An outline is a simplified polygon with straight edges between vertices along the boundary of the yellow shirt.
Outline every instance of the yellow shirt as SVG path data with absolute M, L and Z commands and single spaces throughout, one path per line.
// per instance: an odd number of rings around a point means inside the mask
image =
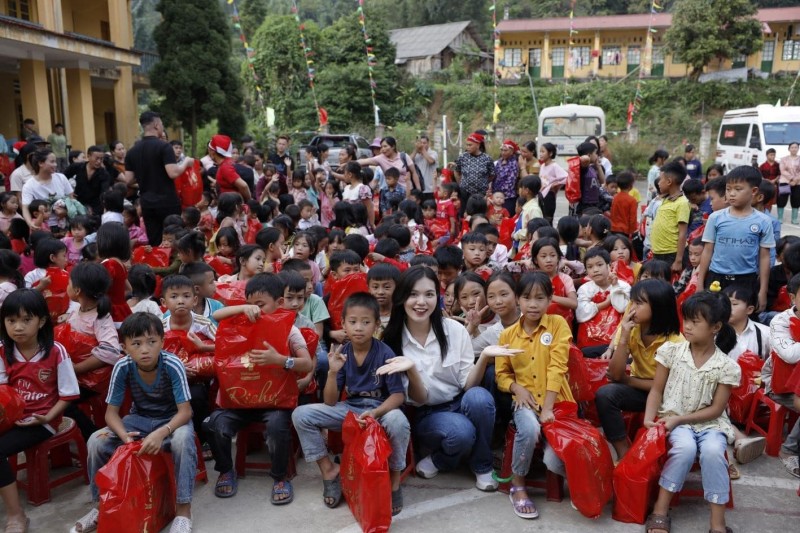
M 522 326 L 523 317 L 516 324 L 505 329 L 500 335 L 498 344 L 503 345 L 508 344 L 510 349 L 523 349 L 524 352 L 512 357 L 497 357 L 495 362 L 496 370 L 496 381 L 500 390 L 504 392 L 510 392 L 510 386 L 515 382 L 529 390 L 540 407 L 544 405 L 546 393 L 550 391 L 559 393 L 555 402 L 567 401 L 574 402 L 567 375 L 569 352 L 569 345 L 572 339 L 571 331 L 564 318 L 558 315 L 543 315 L 538 328 L 530 335 L 525 332 Z
M 690 212 L 690 207 L 688 201 L 684 195 L 681 194 L 675 198 L 668 198 L 663 201 L 657 212 L 650 231 L 650 236 L 651 248 L 654 254 L 675 254 L 677 251 L 677 246 L 679 234 L 679 224 L 688 224 Z
M 637 324 L 632 328 L 628 342 L 628 346 L 632 360 L 630 376 L 642 379 L 653 379 L 655 374 L 656 367 L 655 354 L 658 349 L 666 342 L 680 343 L 684 341 L 683 337 L 680 333 L 667 336 L 660 336 L 653 340 L 649 346 L 644 346 L 641 337 L 641 327 Z M 613 345 L 615 346 L 619 344 L 621 333 L 621 327 L 617 329 Z
M 641 195 L 639 191 L 634 186 L 629 192 L 629 194 L 638 202 L 636 203 L 641 203 Z

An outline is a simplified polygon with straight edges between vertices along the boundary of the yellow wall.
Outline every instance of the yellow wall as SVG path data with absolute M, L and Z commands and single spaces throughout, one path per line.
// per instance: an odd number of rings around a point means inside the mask
M 93 87 L 92 94 L 94 107 L 95 143 L 101 145 L 110 142 L 115 139 L 106 139 L 105 114 L 107 112 L 114 113 L 115 109 L 113 89 L 109 89 Z
M 100 0 L 61 0 L 64 24 L 65 31 L 70 31 L 99 39 L 104 39 L 101 30 L 101 22 L 109 23 L 109 15 L 108 2 Z

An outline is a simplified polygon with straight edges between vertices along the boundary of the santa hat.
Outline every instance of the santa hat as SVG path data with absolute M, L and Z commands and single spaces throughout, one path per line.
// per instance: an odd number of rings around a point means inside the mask
M 477 144 L 482 144 L 484 141 L 484 136 L 476 132 L 471 134 L 470 134 L 467 139 L 468 142 L 471 142 Z
M 209 143 L 208 148 L 226 158 L 232 157 L 232 151 L 233 147 L 230 137 L 220 134 L 216 134 L 211 139 Z
M 15 155 L 19 154 L 21 149 L 27 144 L 27 141 L 19 141 L 13 144 L 13 151 Z

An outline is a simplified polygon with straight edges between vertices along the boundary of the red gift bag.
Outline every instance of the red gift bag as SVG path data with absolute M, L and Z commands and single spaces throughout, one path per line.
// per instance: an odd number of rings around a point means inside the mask
M 264 342 L 268 343 L 280 354 L 289 356 L 288 337 L 295 319 L 295 313 L 284 309 L 280 309 L 269 315 L 264 314 L 255 322 L 251 322 L 247 316 L 242 314 L 221 321 L 217 330 L 215 345 L 215 363 L 216 374 L 219 382 L 218 405 L 223 408 L 276 408 L 291 409 L 297 406 L 299 391 L 297 385 L 297 375 L 293 372 L 284 370 L 283 365 L 256 365 L 250 361 L 249 354 L 250 350 L 264 350 Z
M 568 166 L 568 174 L 565 186 L 565 195 L 569 203 L 575 203 L 580 201 L 582 196 L 581 191 L 580 158 L 578 155 L 567 160 Z
M 313 360 L 316 361 L 316 356 L 319 344 L 319 336 L 313 328 L 299 328 L 300 332 L 303 336 L 306 342 L 309 353 Z M 316 378 L 315 380 L 313 376 L 303 394 L 313 394 L 318 390 Z
M 247 225 L 246 232 L 244 236 L 245 242 L 247 244 L 254 244 L 255 242 L 256 236 L 263 226 L 263 224 L 256 219 L 248 217 L 247 221 Z
M 0 387 L 0 434 L 5 432 L 14 427 L 15 423 L 23 417 L 25 407 L 25 403 L 16 391 L 9 384 L 2 384 Z
M 635 278 L 634 273 L 630 266 L 621 259 L 612 264 L 612 272 L 616 274 L 617 278 L 629 284 L 633 286 Z
M 54 328 L 54 337 L 56 341 L 63 345 L 73 363 L 80 363 L 92 356 L 91 351 L 99 345 L 96 337 L 74 330 L 68 322 L 59 325 Z M 102 367 L 77 375 L 78 382 L 82 387 L 95 391 L 104 395 L 108 390 L 113 367 L 104 363 Z
M 788 294 L 787 288 L 785 285 L 780 288 L 772 306 L 771 311 L 783 312 L 791 307 L 791 300 Z
M 620 314 L 613 306 L 609 305 L 609 307 L 599 311 L 591 320 L 579 324 L 578 329 L 578 340 L 577 345 L 582 348 L 605 345 L 610 344 L 621 318 Z M 591 299 L 595 303 L 600 303 L 608 299 L 609 291 L 600 291 Z
M 138 247 L 133 251 L 132 258 L 132 264 L 146 264 L 154 268 L 161 268 L 168 267 L 170 264 L 171 248 L 152 247 L 151 252 L 147 252 L 144 247 Z
M 741 381 L 739 386 L 732 388 L 729 403 L 729 415 L 731 420 L 735 422 L 744 423 L 750 411 L 751 406 L 756 393 L 761 386 L 754 380 L 760 376 L 764 361 L 748 350 L 739 356 L 737 362 L 741 368 Z
M 555 314 L 564 317 L 571 329 L 574 316 L 573 310 L 562 306 L 556 303 L 551 303 L 548 307 L 547 314 Z M 567 296 L 566 289 L 563 282 L 560 277 L 557 275 L 551 279 L 553 290 L 553 296 L 565 297 Z
M 388 459 L 392 451 L 390 443 L 383 429 L 377 421 L 371 417 L 367 418 L 366 427 L 362 429 L 358 423 L 355 414 L 349 411 L 342 425 L 342 437 L 344 444 L 340 472 L 343 493 L 355 518 L 365 533 L 388 532 L 391 522 L 391 483 L 389 475 Z
M 204 255 L 204 260 L 215 272 L 218 276 L 229 275 L 233 273 L 233 264 L 229 264 L 222 262 L 218 256 Z
M 799 365 L 787 363 L 773 350 L 771 355 L 773 363 L 773 373 L 771 383 L 772 391 L 776 394 L 786 394 L 795 392 L 792 386 L 792 375 L 795 369 Z M 800 342 L 800 319 L 791 316 L 789 325 L 790 333 L 794 341 Z
M 506 218 L 502 220 L 498 229 L 499 233 L 498 243 L 505 245 L 509 249 L 511 249 L 513 242 L 512 236 L 517 222 L 517 217 L 513 217 L 509 218 Z
M 331 330 L 337 330 L 342 329 L 341 315 L 345 300 L 352 294 L 358 292 L 369 292 L 368 286 L 366 280 L 367 275 L 364 273 L 354 273 L 337 280 L 329 278 L 330 294 L 330 298 L 327 306 L 329 311 L 331 322 Z
M 97 472 L 95 480 L 100 492 L 98 533 L 141 532 L 159 532 L 175 517 L 176 507 L 176 483 L 173 460 L 170 454 L 163 452 L 153 455 L 135 455 L 141 448 L 141 440 L 119 447 L 106 465 Z
M 599 518 L 604 506 L 611 500 L 613 494 L 612 479 L 614 466 L 606 440 L 588 421 L 577 418 L 577 405 L 572 402 L 560 402 L 554 408 L 555 420 L 542 426 L 545 437 L 555 453 L 564 463 L 572 502 L 581 514 L 590 518 Z
M 574 398 L 576 402 L 594 401 L 595 391 L 591 384 L 587 370 L 581 350 L 574 345 L 570 344 L 568 364 L 568 378 L 570 387 Z
M 216 290 L 213 298 L 220 301 L 226 306 L 242 305 L 246 303 L 246 297 L 245 293 L 246 281 L 230 281 L 232 282 L 218 283 L 216 285 Z
M 46 300 L 51 319 L 55 325 L 58 321 L 59 317 L 68 311 L 70 300 L 67 294 L 67 287 L 69 283 L 69 274 L 66 270 L 56 267 L 47 267 L 45 277 L 50 278 L 51 282 L 47 289 L 42 293 Z M 34 288 L 40 284 L 39 280 L 32 285 Z
M 202 200 L 203 187 L 201 165 L 199 160 L 195 159 L 193 165 L 188 167 L 182 174 L 175 179 L 174 184 L 181 203 L 181 210 L 185 209 L 190 206 L 194 206 Z
M 199 350 L 192 340 L 189 339 L 188 332 L 181 330 L 171 330 L 165 332 L 163 350 L 174 354 L 181 360 L 187 370 L 191 369 L 196 372 L 196 377 L 200 379 L 209 379 L 215 377 L 214 358 L 213 352 L 203 352 Z M 200 334 L 197 336 L 204 341 L 211 341 Z
M 666 454 L 666 434 L 664 425 L 657 425 L 645 431 L 641 431 L 637 438 L 628 452 L 618 464 L 613 473 L 613 486 L 615 494 L 612 516 L 614 520 L 622 522 L 644 524 L 651 504 L 656 498 L 658 491 L 658 480 Z

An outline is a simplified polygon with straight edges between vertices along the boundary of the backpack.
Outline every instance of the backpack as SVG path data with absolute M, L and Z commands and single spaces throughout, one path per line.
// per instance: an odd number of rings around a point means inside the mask
M 407 154 L 404 152 L 400 152 L 401 160 L 404 166 L 406 171 L 409 175 L 409 181 L 411 184 L 412 190 L 416 188 L 411 180 L 411 174 L 409 166 L 407 159 Z M 414 166 L 416 174 L 420 183 L 420 187 L 418 190 L 424 192 L 425 188 L 425 183 L 421 173 L 420 169 L 416 163 L 414 163 Z

